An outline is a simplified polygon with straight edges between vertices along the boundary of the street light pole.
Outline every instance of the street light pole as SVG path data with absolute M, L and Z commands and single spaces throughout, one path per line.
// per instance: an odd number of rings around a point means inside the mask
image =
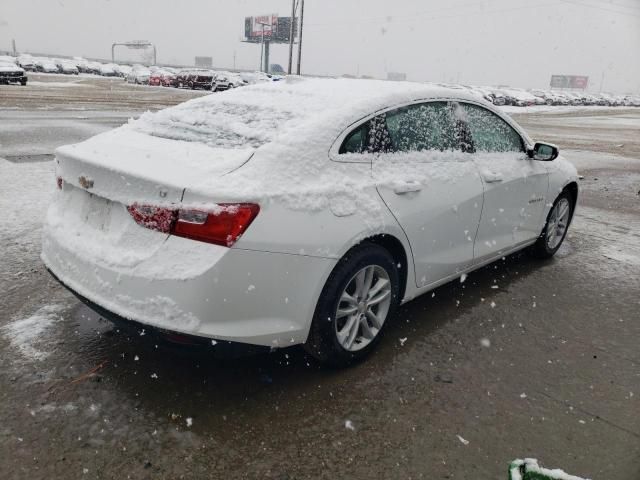
M 297 74 L 298 75 L 302 74 L 301 73 L 302 46 L 303 25 L 304 15 L 304 0 L 300 0 L 301 2 L 301 11 L 300 18 L 298 48 Z
M 262 28 L 261 45 L 260 70 L 262 72 L 263 72 L 263 68 L 264 42 L 264 34 L 265 24 L 263 23 L 261 24 Z
M 290 75 L 292 72 L 293 57 L 294 35 L 295 16 L 297 9 L 297 0 L 292 0 L 292 7 L 290 27 L 289 38 L 289 47 L 288 68 L 287 73 Z

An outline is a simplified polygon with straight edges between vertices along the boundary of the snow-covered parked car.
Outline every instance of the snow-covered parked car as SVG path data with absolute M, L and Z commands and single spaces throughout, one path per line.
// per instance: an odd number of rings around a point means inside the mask
M 100 65 L 99 75 L 104 76 L 111 77 L 118 76 L 118 74 L 116 71 L 115 64 L 109 63 L 105 64 Z
M 151 73 L 149 69 L 143 66 L 134 66 L 126 76 L 126 83 L 143 84 L 148 84 L 150 77 Z
M 213 77 L 212 90 L 214 92 L 226 90 L 242 86 L 245 86 L 249 84 L 249 82 L 245 80 L 238 74 L 230 72 L 216 72 Z
M 18 65 L 26 71 L 36 71 L 36 59 L 32 56 L 28 54 L 22 54 L 17 57 L 17 61 Z
M 46 58 L 42 58 L 35 61 L 35 69 L 37 72 L 48 73 L 59 73 L 58 67 L 54 61 L 50 59 Z
M 78 75 L 79 71 L 76 65 L 75 61 L 67 60 L 59 60 L 55 62 L 59 72 L 65 74 L 69 74 Z
M 373 349 L 397 306 L 509 254 L 527 247 L 537 258 L 554 256 L 567 232 L 578 196 L 576 169 L 552 145 L 536 143 L 509 116 L 465 91 L 405 82 L 287 77 L 285 81 L 255 85 L 197 99 L 154 113 L 148 113 L 122 127 L 56 151 L 57 192 L 49 208 L 43 238 L 42 259 L 49 270 L 64 285 L 104 316 L 183 334 L 204 342 L 239 342 L 274 348 L 300 344 L 322 361 L 340 366 L 362 358 Z
M 0 61 L 0 84 L 18 83 L 24 86 L 27 84 L 27 77 L 24 69 L 12 62 Z
M 16 65 L 18 65 L 18 61 L 17 58 L 9 55 L 0 55 L 0 62 L 3 63 L 10 63 Z

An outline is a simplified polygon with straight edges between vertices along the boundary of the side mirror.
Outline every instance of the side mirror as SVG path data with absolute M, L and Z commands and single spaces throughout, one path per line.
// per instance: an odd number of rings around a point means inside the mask
M 555 145 L 536 142 L 533 148 L 527 151 L 529 157 L 534 160 L 545 161 L 552 161 L 558 157 L 559 153 L 559 149 Z

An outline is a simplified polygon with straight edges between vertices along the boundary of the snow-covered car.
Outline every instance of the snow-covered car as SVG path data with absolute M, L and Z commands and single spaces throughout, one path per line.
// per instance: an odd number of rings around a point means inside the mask
M 18 64 L 18 62 L 17 58 L 9 55 L 0 55 L 0 63 L 10 63 L 16 65 Z
M 0 84 L 18 83 L 24 86 L 27 84 L 27 77 L 24 69 L 12 62 L 0 61 Z
M 198 89 L 211 90 L 213 83 L 214 74 L 212 71 L 204 69 L 191 69 L 186 76 L 186 82 L 184 85 L 185 87 L 193 89 Z
M 35 61 L 35 71 L 45 73 L 59 73 L 58 67 L 54 61 L 46 58 L 42 58 Z
M 102 64 L 100 67 L 99 73 L 101 76 L 105 76 L 109 77 L 118 76 L 114 64 Z
M 222 91 L 237 87 L 244 86 L 250 84 L 245 80 L 238 74 L 230 72 L 218 72 L 213 75 L 212 91 Z
M 131 66 L 127 65 L 113 64 L 113 67 L 119 77 L 126 78 L 127 75 L 131 72 L 132 68 Z
M 156 69 L 150 73 L 148 84 L 151 86 L 161 86 L 162 84 L 162 77 L 165 72 L 164 71 L 160 69 Z
M 530 93 L 537 98 L 536 104 L 539 105 L 545 104 L 548 105 L 555 105 L 554 95 L 550 92 L 544 90 L 532 89 Z
M 141 66 L 134 66 L 131 70 L 129 74 L 127 75 L 126 80 L 128 83 L 141 84 L 148 84 L 151 73 L 149 69 L 145 67 Z
M 78 75 L 79 71 L 74 61 L 66 60 L 58 60 L 56 63 L 59 72 L 65 74 L 69 74 Z
M 531 106 L 536 104 L 536 97 L 530 93 L 523 90 L 512 88 L 504 88 L 500 90 L 506 95 L 509 105 L 520 106 Z
M 17 64 L 26 71 L 36 71 L 36 59 L 32 56 L 28 54 L 22 54 L 17 57 Z
M 176 82 L 177 78 L 177 75 L 175 71 L 171 70 L 165 70 L 162 74 L 160 79 L 161 83 L 162 86 L 167 87 L 173 87 L 177 86 Z
M 140 118 L 114 130 L 56 151 L 57 190 L 48 210 L 43 237 L 42 261 L 59 281 L 105 317 L 174 332 L 205 343 L 238 342 L 273 348 L 301 344 L 321 361 L 341 366 L 362 358 L 373 349 L 397 306 L 454 279 L 465 280 L 467 273 L 526 247 L 537 257 L 549 258 L 559 249 L 571 221 L 578 194 L 576 169 L 551 145 L 534 142 L 508 115 L 465 91 L 407 82 L 288 78 L 284 81 L 250 86 L 199 98 Z
M 265 83 L 273 82 L 273 75 L 262 72 L 257 71 L 255 72 L 242 72 L 238 75 L 248 84 Z

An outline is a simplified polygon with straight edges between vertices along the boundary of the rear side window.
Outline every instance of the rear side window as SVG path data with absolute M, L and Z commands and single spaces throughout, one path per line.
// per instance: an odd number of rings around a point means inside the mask
M 522 139 L 518 133 L 506 122 L 492 112 L 482 107 L 470 104 L 460 104 L 466 114 L 466 122 L 472 137 L 475 151 L 482 152 L 520 152 L 524 150 Z
M 339 151 L 340 154 L 353 153 L 364 153 L 367 147 L 367 123 L 359 127 L 350 133 L 346 138 L 342 144 Z
M 395 110 L 386 114 L 386 123 L 391 142 L 391 150 L 398 152 L 430 150 L 441 150 L 439 151 L 458 149 L 458 143 L 451 109 L 447 102 L 431 102 L 423 104 L 412 105 Z

